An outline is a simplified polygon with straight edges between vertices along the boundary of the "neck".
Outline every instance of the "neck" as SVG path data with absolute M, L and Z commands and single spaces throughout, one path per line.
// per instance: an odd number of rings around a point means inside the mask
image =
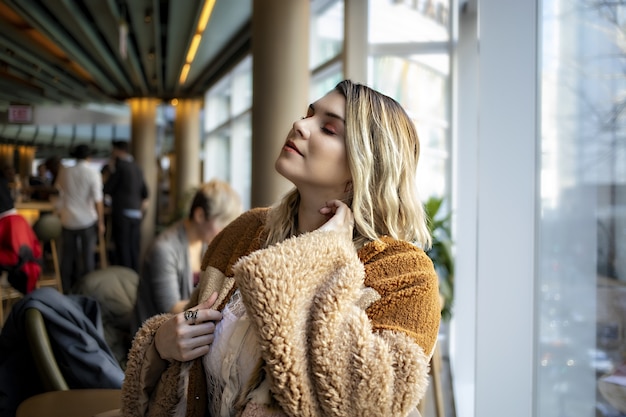
M 314 231 L 328 221 L 328 217 L 320 213 L 320 209 L 326 205 L 326 201 L 338 198 L 329 196 L 325 199 L 324 196 L 306 197 L 301 194 L 298 209 L 298 233 L 302 233 Z

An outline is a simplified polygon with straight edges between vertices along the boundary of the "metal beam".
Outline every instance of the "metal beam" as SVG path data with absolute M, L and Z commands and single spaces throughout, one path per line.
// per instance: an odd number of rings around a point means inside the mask
M 115 94 L 116 88 L 107 75 L 103 73 L 97 65 L 95 65 L 92 59 L 68 33 L 33 1 L 25 0 L 16 1 L 14 0 L 7 0 L 16 10 L 20 11 L 21 15 L 28 23 L 57 44 L 73 59 L 98 80 L 99 85 L 109 94 Z
M 85 36 L 93 46 L 97 54 L 101 59 L 99 60 L 105 64 L 110 73 L 114 75 L 116 80 L 129 95 L 132 90 L 132 88 L 125 75 L 117 64 L 117 59 L 111 55 L 109 48 L 104 44 L 101 37 L 97 33 L 93 25 L 88 23 L 86 16 L 77 16 L 73 19 Z M 62 0 L 62 4 L 67 8 L 67 15 L 74 16 L 79 13 L 80 7 L 72 0 Z M 59 8 L 59 5 L 54 6 Z

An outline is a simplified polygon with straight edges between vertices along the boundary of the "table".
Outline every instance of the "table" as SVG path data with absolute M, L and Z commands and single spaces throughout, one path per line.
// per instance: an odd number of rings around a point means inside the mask
M 117 389 L 72 389 L 64 391 L 52 391 L 37 395 L 27 399 L 19 405 L 15 417 L 92 417 L 98 414 L 121 408 L 121 390 Z M 111 415 L 117 415 L 114 411 Z
M 30 201 L 26 202 L 16 202 L 14 205 L 17 212 L 21 215 L 32 225 L 37 221 L 42 213 L 53 212 L 55 208 L 52 202 L 38 201 Z

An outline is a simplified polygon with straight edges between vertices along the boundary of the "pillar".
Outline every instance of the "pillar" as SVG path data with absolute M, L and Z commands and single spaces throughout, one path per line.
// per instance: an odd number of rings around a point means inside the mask
M 35 148 L 31 146 L 19 146 L 19 167 L 16 169 L 23 181 L 27 181 L 24 183 L 27 184 L 30 176 L 33 175 L 33 169 L 32 167 L 35 155 Z
M 14 167 L 14 158 L 15 146 L 10 144 L 0 144 L 0 169 L 4 169 L 6 167 Z
M 293 186 L 275 171 L 274 164 L 285 141 L 287 132 L 294 121 L 305 114 L 309 101 L 309 30 L 310 8 L 309 1 L 275 0 L 254 0 L 252 20 L 253 84 L 252 131 L 252 162 L 251 207 L 271 205 Z
M 134 98 L 129 100 L 129 104 L 131 111 L 131 135 L 130 150 L 135 160 L 142 170 L 149 193 L 149 197 L 148 202 L 141 227 L 141 257 L 145 250 L 155 236 L 156 214 L 156 206 L 158 191 L 157 187 L 158 181 L 156 146 L 157 133 L 156 114 L 156 110 L 160 102 L 159 100 L 151 98 Z
M 201 129 L 200 112 L 202 105 L 202 99 L 180 99 L 176 107 L 176 112 L 174 126 L 174 161 L 173 165 L 175 182 L 170 186 L 171 194 L 175 203 L 175 209 L 178 210 L 185 207 L 184 205 L 189 197 L 190 190 L 198 186 L 201 180 L 200 165 L 200 153 Z
M 360 0 L 345 0 L 344 23 L 344 51 L 343 58 L 344 78 L 360 83 L 367 84 L 368 35 L 368 12 L 369 2 Z

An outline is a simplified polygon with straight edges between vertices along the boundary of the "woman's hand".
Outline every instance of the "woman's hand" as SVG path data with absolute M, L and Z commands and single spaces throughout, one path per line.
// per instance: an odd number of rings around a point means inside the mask
M 324 215 L 328 218 L 328 221 L 321 226 L 318 230 L 343 232 L 352 239 L 352 236 L 354 224 L 354 218 L 350 207 L 340 200 L 328 200 L 325 206 L 320 209 L 320 213 Z
M 208 300 L 192 309 L 177 314 L 161 325 L 155 336 L 155 346 L 162 359 L 186 362 L 202 356 L 209 352 L 209 348 L 214 339 L 215 323 L 222 319 L 222 314 L 212 308 L 217 298 L 217 293 L 213 293 Z

